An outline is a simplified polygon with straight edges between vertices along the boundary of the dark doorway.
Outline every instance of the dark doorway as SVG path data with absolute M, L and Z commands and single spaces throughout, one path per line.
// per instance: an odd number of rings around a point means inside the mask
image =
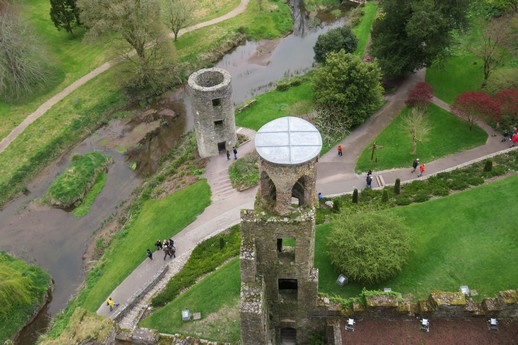
M 226 143 L 224 140 L 223 142 L 219 142 L 218 145 L 218 151 L 226 151 Z
M 281 328 L 281 344 L 284 345 L 295 345 L 296 343 L 296 330 L 293 328 Z

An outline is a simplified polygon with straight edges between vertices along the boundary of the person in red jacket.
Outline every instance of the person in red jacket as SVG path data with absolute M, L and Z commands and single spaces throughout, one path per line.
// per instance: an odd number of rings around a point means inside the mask
M 514 147 L 518 141 L 518 133 L 514 133 L 511 140 L 512 142 L 511 148 L 512 147 Z
M 337 149 L 338 153 L 339 154 L 337 155 L 341 157 L 343 154 L 343 149 L 342 145 L 338 145 Z
M 421 177 L 425 171 L 425 164 L 421 164 L 419 168 L 420 172 L 418 176 L 419 177 Z

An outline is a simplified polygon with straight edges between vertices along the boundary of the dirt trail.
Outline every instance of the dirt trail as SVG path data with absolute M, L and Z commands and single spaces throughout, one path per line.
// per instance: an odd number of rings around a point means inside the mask
M 0 142 L 0 154 L 27 128 L 27 127 L 42 116 L 53 106 L 83 85 L 94 78 L 117 64 L 125 58 L 119 57 L 105 63 L 74 82 L 45 102 L 32 113 L 28 116 L 4 138 Z M 201 23 L 197 24 L 181 30 L 178 35 L 179 37 L 186 33 L 208 26 L 230 19 L 245 11 L 245 10 L 250 0 L 241 0 L 240 5 L 223 16 Z M 174 34 L 170 33 L 169 37 L 174 39 Z

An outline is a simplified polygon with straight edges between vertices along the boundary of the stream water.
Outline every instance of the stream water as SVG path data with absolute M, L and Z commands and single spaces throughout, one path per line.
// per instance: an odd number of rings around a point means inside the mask
M 181 90 L 167 97 L 159 106 L 174 110 L 178 116 L 173 120 L 136 125 L 120 120 L 114 120 L 74 147 L 58 161 L 51 164 L 28 185 L 29 193 L 8 204 L 0 213 L 0 250 L 9 252 L 47 270 L 56 282 L 53 299 L 32 326 L 25 330 L 17 343 L 23 345 L 33 345 L 39 333 L 43 332 L 50 318 L 66 306 L 67 302 L 82 283 L 84 277 L 82 256 L 92 235 L 108 217 L 117 212 L 118 207 L 141 182 L 140 176 L 148 176 L 158 168 L 160 156 L 174 145 L 180 135 L 193 127 L 192 117 L 188 115 L 191 103 Z M 295 26 L 294 33 L 275 41 L 248 42 L 223 58 L 216 66 L 229 70 L 232 76 L 234 104 L 238 104 L 274 87 L 275 82 L 287 76 L 304 73 L 313 67 L 313 47 L 319 35 L 342 24 L 343 20 L 328 22 L 310 29 L 306 24 L 308 17 L 298 3 L 303 0 L 295 0 L 294 9 Z M 93 151 L 98 150 L 113 157 L 114 163 L 110 166 L 106 185 L 85 217 L 78 218 L 69 212 L 40 205 L 36 200 L 44 194 L 54 179 L 69 165 L 73 154 Z M 132 142 L 138 142 L 137 149 L 130 150 L 127 155 L 120 153 L 120 148 Z M 130 168 L 131 162 L 137 162 L 136 172 Z

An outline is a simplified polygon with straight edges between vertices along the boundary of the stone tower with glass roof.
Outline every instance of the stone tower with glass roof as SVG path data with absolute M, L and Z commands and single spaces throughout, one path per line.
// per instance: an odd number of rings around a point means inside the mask
M 322 146 L 322 136 L 311 123 L 296 117 L 283 117 L 267 123 L 258 131 L 255 139 L 257 152 L 259 156 L 260 187 L 253 210 L 241 210 L 241 226 L 242 240 L 240 257 L 241 269 L 241 337 L 243 344 L 307 344 L 309 336 L 314 332 L 323 330 L 325 321 L 311 316 L 316 311 L 318 283 L 318 270 L 313 267 L 315 222 L 316 185 L 316 162 Z

